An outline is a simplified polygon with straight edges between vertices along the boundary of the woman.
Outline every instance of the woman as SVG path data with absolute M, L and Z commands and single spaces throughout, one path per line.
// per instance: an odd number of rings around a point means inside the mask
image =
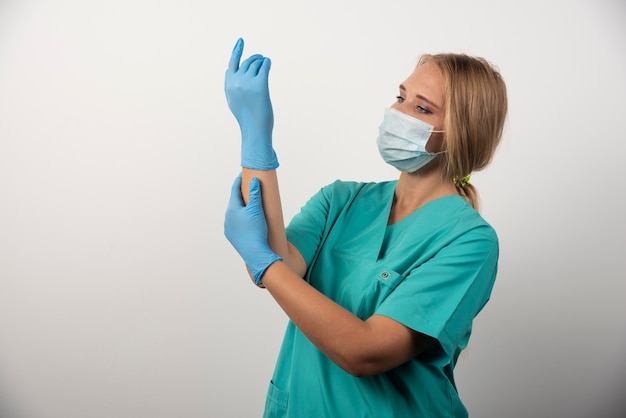
M 312 197 L 285 229 L 276 172 L 278 161 L 272 146 L 273 113 L 268 89 L 269 59 L 256 54 L 241 62 L 243 40 L 237 40 L 226 74 L 225 89 L 229 107 L 239 123 L 242 136 L 242 173 L 234 183 L 225 220 L 225 235 L 243 258 L 256 285 L 266 288 L 290 319 L 267 398 L 265 417 L 459 417 L 468 416 L 455 387 L 453 372 L 459 354 L 467 345 L 473 319 L 488 301 L 497 270 L 498 240 L 493 228 L 477 213 L 477 193 L 469 181 L 469 174 L 488 165 L 499 142 L 507 112 L 506 87 L 498 71 L 482 59 L 456 54 L 423 55 L 412 74 L 400 85 L 396 102 L 386 111 L 376 139 L 382 158 L 401 171 L 397 182 L 365 183 L 335 181 Z

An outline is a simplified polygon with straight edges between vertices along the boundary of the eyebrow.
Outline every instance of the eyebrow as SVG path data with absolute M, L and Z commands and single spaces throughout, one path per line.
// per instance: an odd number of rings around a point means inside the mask
M 439 110 L 441 110 L 440 106 L 439 106 L 429 99 L 423 95 L 417 94 L 416 97 L 426 102 L 435 108 Z M 401 84 L 399 86 L 399 90 L 406 91 L 405 85 Z

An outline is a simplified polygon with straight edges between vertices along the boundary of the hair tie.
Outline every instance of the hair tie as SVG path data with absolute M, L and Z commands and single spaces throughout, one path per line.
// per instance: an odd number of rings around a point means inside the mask
M 470 176 L 469 174 L 460 179 L 458 176 L 454 176 L 453 180 L 456 187 L 463 188 L 465 188 L 470 182 Z

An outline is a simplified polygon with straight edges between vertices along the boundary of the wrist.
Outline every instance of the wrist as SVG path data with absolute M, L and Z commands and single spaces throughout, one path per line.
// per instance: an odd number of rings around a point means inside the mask
M 270 268 L 277 263 L 282 263 L 283 261 L 282 257 L 272 253 L 268 260 L 266 262 L 264 267 L 253 274 L 253 278 L 256 285 L 260 287 L 264 287 L 263 278 Z
M 250 144 L 242 143 L 241 154 L 241 167 L 263 171 L 278 169 L 279 163 L 276 154 L 271 144 L 272 143 L 256 143 Z

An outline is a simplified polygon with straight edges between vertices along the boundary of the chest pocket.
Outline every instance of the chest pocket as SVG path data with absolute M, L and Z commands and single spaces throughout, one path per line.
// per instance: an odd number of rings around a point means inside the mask
M 330 286 L 324 293 L 345 308 L 360 318 L 365 320 L 374 314 L 377 309 L 405 278 L 405 277 L 383 263 L 376 262 L 336 250 L 331 250 L 331 257 L 333 277 Z

